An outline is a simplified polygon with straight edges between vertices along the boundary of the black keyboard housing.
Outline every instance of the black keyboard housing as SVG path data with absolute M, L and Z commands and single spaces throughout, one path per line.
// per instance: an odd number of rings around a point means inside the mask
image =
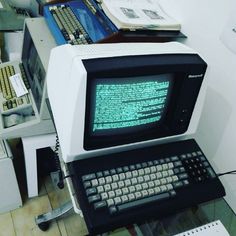
M 169 157 L 201 151 L 204 157 L 204 155 L 200 148 L 194 139 L 186 140 L 164 144 L 112 154 L 86 159 L 72 162 L 68 164 L 69 171 L 73 175 L 72 180 L 78 202 L 83 213 L 88 230 L 90 234 L 96 234 L 106 232 L 130 224 L 143 222 L 148 219 L 157 219 L 172 214 L 176 213 L 182 210 L 199 204 L 208 201 L 225 196 L 225 189 L 210 165 L 214 177 L 200 182 L 194 182 L 183 188 L 178 188 L 176 191 L 176 196 L 172 198 L 153 203 L 111 216 L 107 209 L 94 210 L 93 205 L 89 204 L 88 201 L 83 184 L 82 177 L 87 174 L 94 173 L 105 170 L 127 165 L 131 165 L 142 162 L 152 161 Z

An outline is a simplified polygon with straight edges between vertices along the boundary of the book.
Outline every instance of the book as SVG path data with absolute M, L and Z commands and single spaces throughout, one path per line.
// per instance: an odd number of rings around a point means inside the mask
M 189 236 L 187 235 L 196 236 L 230 236 L 229 234 L 223 225 L 220 220 L 218 220 L 207 224 L 190 230 L 176 235 L 174 236 Z
M 181 27 L 181 24 L 171 17 L 164 11 L 156 0 L 101 0 L 101 6 L 104 12 L 118 29 L 139 30 L 137 29 L 146 30 L 160 30 L 179 31 Z

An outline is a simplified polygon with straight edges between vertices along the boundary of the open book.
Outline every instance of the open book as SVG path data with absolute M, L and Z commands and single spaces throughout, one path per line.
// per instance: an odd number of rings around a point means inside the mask
M 138 29 L 159 30 L 172 30 L 179 31 L 181 26 L 178 22 L 167 15 L 161 7 L 156 0 L 102 0 L 101 6 L 104 12 L 107 16 L 113 23 L 118 29 L 125 29 L 134 30 Z

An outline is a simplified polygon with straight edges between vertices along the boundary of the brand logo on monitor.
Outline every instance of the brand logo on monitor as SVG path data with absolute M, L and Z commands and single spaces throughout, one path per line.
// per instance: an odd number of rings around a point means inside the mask
M 195 75 L 188 75 L 188 78 L 199 78 L 203 77 L 203 74 L 199 74 Z

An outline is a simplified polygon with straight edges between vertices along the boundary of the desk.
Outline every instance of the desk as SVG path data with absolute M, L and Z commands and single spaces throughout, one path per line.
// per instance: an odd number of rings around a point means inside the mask
M 215 200 L 205 203 L 199 205 L 182 211 L 176 214 L 163 218 L 159 220 L 155 219 L 147 221 L 134 225 L 135 226 L 130 225 L 126 227 L 121 228 L 109 233 L 103 234 L 103 236 L 109 236 L 107 235 L 118 236 L 129 236 L 133 235 L 138 236 L 170 236 L 208 223 L 216 220 L 220 220 L 231 235 L 236 235 L 236 216 L 223 198 Z M 81 213 L 79 209 L 79 205 L 76 200 L 70 178 L 66 179 L 67 184 L 65 189 L 63 191 L 54 189 L 50 194 L 54 200 L 57 199 L 57 202 L 53 204 L 57 207 L 63 207 L 65 202 L 69 200 L 72 201 L 74 208 L 75 212 L 71 211 L 73 214 L 68 217 L 68 213 L 63 219 L 67 235 L 75 235 L 82 236 L 87 234 L 84 219 L 80 217 Z M 63 169 L 67 175 L 66 166 L 63 166 Z M 61 197 L 65 196 L 65 192 L 67 197 Z M 73 224 L 73 230 L 71 227 Z M 131 234 L 130 232 L 136 232 Z M 67 186 L 69 189 L 67 190 Z
M 22 138 L 23 147 L 25 162 L 26 172 L 26 176 L 28 193 L 28 197 L 34 197 L 38 195 L 38 185 L 37 164 L 37 157 L 36 153 L 37 149 L 48 147 L 55 146 L 56 138 L 56 134 L 48 134 L 46 135 L 42 135 L 27 137 Z
M 188 209 L 182 212 L 162 219 L 158 221 L 156 220 L 148 221 L 142 224 L 139 224 L 137 228 L 141 232 L 140 236 L 142 235 L 155 236 L 169 236 L 177 234 L 185 231 L 208 223 L 219 219 L 223 224 L 225 228 L 226 228 L 230 235 L 236 235 L 236 216 L 223 198 L 201 204 L 197 207 Z
M 190 208 L 183 211 L 177 214 L 172 215 L 159 220 L 154 219 L 149 221 L 145 221 L 139 224 L 125 228 L 121 228 L 109 233 L 102 235 L 105 236 L 131 236 L 127 229 L 135 230 L 136 234 L 132 234 L 136 236 L 171 236 L 178 233 L 194 228 L 219 219 L 223 224 L 231 236 L 236 235 L 236 216 L 223 198 L 202 204 L 197 207 Z M 71 214 L 61 219 L 58 223 L 64 223 L 66 233 L 68 233 L 64 235 L 72 235 L 83 236 L 87 234 L 87 232 L 83 218 L 79 217 L 79 215 L 72 212 L 71 210 Z M 55 207 L 63 203 L 70 198 L 67 190 L 66 189 L 62 190 L 52 190 L 50 193 L 53 198 Z M 50 232 L 53 227 L 50 227 L 48 231 Z M 56 198 L 57 202 L 54 202 Z

